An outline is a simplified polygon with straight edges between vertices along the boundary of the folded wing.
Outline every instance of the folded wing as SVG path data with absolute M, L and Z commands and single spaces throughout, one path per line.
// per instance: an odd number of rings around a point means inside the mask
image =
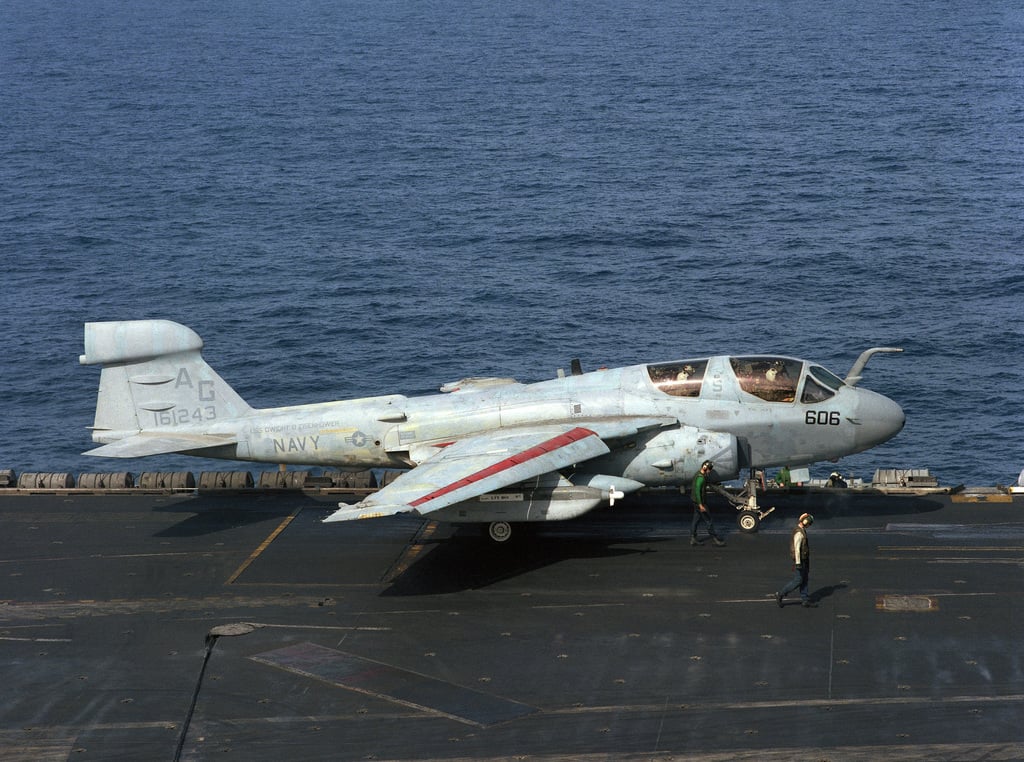
M 437 454 L 354 506 L 342 508 L 324 520 L 330 522 L 387 515 L 404 512 L 423 514 L 610 452 L 609 448 L 597 433 L 589 428 L 564 424 L 543 426 L 517 430 L 499 430 L 463 439 L 440 450 Z

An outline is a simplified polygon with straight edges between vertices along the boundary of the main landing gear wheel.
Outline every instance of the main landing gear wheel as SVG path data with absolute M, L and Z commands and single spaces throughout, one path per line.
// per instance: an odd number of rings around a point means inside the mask
M 755 533 L 759 530 L 760 518 L 757 512 L 750 510 L 742 510 L 737 517 L 737 522 L 740 530 L 746 533 Z
M 488 536 L 494 543 L 503 543 L 508 541 L 512 535 L 512 527 L 510 523 L 505 521 L 499 521 L 490 523 L 487 530 Z

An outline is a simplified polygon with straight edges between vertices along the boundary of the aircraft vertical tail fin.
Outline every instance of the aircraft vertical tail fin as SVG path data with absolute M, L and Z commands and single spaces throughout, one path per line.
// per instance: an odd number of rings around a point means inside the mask
M 102 365 L 92 439 L 103 444 L 133 438 L 135 445 L 102 448 L 91 453 L 122 457 L 178 451 L 227 444 L 237 440 L 230 436 L 210 436 L 206 432 L 220 421 L 245 415 L 252 409 L 201 357 L 202 339 L 188 327 L 166 320 L 142 320 L 85 323 L 85 353 L 79 357 L 81 365 Z M 146 435 L 146 442 L 140 441 L 140 435 Z

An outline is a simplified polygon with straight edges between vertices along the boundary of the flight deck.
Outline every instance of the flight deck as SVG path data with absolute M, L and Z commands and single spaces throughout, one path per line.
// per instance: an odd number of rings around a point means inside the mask
M 1018 759 L 1024 756 L 1024 660 L 1021 656 L 1024 548 L 1024 497 L 998 494 L 891 496 L 850 491 L 795 491 L 770 496 L 777 508 L 756 534 L 740 533 L 724 500 L 711 504 L 728 546 L 689 546 L 690 504 L 675 492 L 642 493 L 573 521 L 543 524 L 503 545 L 492 544 L 477 527 L 461 527 L 405 516 L 324 525 L 339 496 L 307 490 L 241 490 L 234 492 L 0 493 L 2 675 L 5 700 L 0 711 L 0 756 L 6 760 L 131 759 L 162 760 L 482 760 L 723 760 Z M 787 554 L 791 526 L 804 510 L 814 513 L 810 583 L 817 608 L 777 607 L 773 594 L 792 575 Z

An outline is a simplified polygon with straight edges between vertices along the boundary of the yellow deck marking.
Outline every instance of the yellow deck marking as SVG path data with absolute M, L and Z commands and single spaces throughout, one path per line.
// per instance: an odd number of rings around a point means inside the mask
M 280 534 L 301 511 L 301 507 L 295 509 L 292 514 L 284 519 L 271 533 L 236 570 L 229 578 L 224 585 L 232 585 L 262 553 Z
M 424 544 L 437 530 L 439 526 L 436 521 L 428 521 L 423 527 L 419 533 L 406 547 L 392 568 L 387 572 L 382 580 L 385 583 L 391 583 L 406 571 L 416 560 L 424 550 Z

